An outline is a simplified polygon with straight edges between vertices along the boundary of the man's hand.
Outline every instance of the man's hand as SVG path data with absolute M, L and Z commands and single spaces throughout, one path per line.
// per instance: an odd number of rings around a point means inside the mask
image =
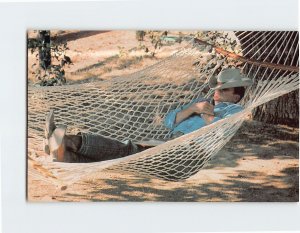
M 175 121 L 176 125 L 189 117 L 193 114 L 195 113 L 200 115 L 201 114 L 205 114 L 209 115 L 213 117 L 214 113 L 213 114 L 214 106 L 209 103 L 205 101 L 206 102 L 202 102 L 196 103 L 192 105 L 188 108 L 182 111 L 177 113 Z
M 205 101 L 205 102 L 196 103 L 191 106 L 193 112 L 197 114 L 205 114 L 213 116 L 214 114 L 214 106 L 211 104 Z
M 196 113 L 201 114 L 202 119 L 204 120 L 207 125 L 211 123 L 213 121 L 214 117 L 214 106 L 211 104 L 207 102 L 201 102 L 199 103 L 195 103 L 193 106 L 195 114 Z

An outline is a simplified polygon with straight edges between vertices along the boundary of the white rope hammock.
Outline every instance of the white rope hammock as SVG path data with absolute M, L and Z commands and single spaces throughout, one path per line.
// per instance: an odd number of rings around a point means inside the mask
M 131 172 L 172 181 L 182 180 L 190 177 L 199 171 L 233 136 L 254 108 L 298 88 L 299 79 L 298 70 L 298 32 L 235 32 L 238 38 L 224 39 L 229 43 L 218 43 L 218 38 L 211 38 L 209 33 L 205 35 L 203 45 L 189 41 L 184 48 L 158 63 L 132 74 L 109 81 L 101 81 L 92 83 L 54 87 L 28 87 L 28 148 L 29 162 L 36 166 L 29 166 L 28 172 L 30 176 L 54 184 L 68 184 L 104 171 Z M 212 92 L 208 90 L 206 81 L 219 70 L 228 67 L 239 67 L 248 76 L 254 79 L 255 83 L 246 93 L 245 97 L 241 103 L 244 107 L 243 111 L 186 135 L 170 140 L 170 131 L 163 126 L 163 119 L 169 111 L 188 103 L 192 100 L 201 96 L 211 97 Z M 79 130 L 87 133 L 98 134 L 122 141 L 129 139 L 133 141 L 162 140 L 167 142 L 139 153 L 124 158 L 107 161 L 91 163 L 67 163 L 51 162 L 51 158 L 44 156 L 37 156 L 36 151 L 43 151 L 43 131 L 46 115 L 50 109 L 55 109 L 56 123 L 68 125 L 68 133 L 76 134 Z M 236 46 L 227 48 L 235 39 Z M 49 171 L 46 176 L 41 170 Z M 245 46 L 240 48 L 240 42 Z M 217 46 L 208 46 L 207 43 Z

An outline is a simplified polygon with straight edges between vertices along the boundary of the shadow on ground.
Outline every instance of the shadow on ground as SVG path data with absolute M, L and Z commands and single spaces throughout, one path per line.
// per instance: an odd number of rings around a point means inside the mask
M 54 41 L 58 43 L 68 42 L 83 38 L 92 36 L 103 33 L 110 32 L 108 31 L 79 31 L 77 32 L 68 33 L 60 35 L 59 35 L 53 38 Z
M 255 172 L 251 172 L 243 175 L 231 176 L 221 182 L 217 182 L 194 185 L 192 181 L 183 183 L 185 184 L 171 185 L 175 187 L 164 188 L 171 184 L 165 184 L 160 182 L 159 186 L 150 184 L 158 182 L 144 178 L 131 179 L 127 180 L 123 179 L 115 180 L 110 179 L 100 180 L 106 184 L 101 187 L 96 187 L 97 180 L 94 181 L 93 188 L 89 190 L 87 194 L 81 195 L 69 193 L 65 194 L 65 198 L 71 197 L 71 198 L 80 196 L 81 199 L 94 202 L 101 201 L 160 201 L 175 202 L 228 201 L 263 202 L 298 202 L 299 191 L 298 172 L 298 168 L 290 168 L 287 170 L 293 170 L 293 176 L 289 179 L 285 179 L 288 174 L 283 171 L 285 174 L 281 176 L 266 176 L 262 183 L 256 183 L 250 181 L 261 175 Z M 279 187 L 270 184 L 278 182 L 285 183 L 290 187 Z
M 299 166 L 298 129 L 288 128 L 290 127 L 268 125 L 264 123 L 250 121 L 246 121 L 241 128 L 228 144 L 211 160 L 209 166 L 205 167 L 194 176 L 184 181 L 176 182 L 170 182 L 141 176 L 137 174 L 107 173 L 103 173 L 95 178 L 72 185 L 54 198 L 58 201 L 148 201 L 183 202 L 222 201 L 265 202 L 299 202 Z

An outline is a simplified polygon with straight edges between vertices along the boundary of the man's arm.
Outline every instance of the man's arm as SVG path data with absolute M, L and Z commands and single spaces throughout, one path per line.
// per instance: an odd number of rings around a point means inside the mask
M 181 111 L 176 114 L 175 124 L 177 124 L 181 122 L 191 116 L 194 112 L 194 110 L 190 107 L 186 109 Z
M 213 114 L 214 106 L 211 104 L 205 101 L 206 102 L 195 103 L 188 108 L 177 113 L 176 117 L 175 124 L 177 124 L 181 122 L 189 117 L 194 113 L 199 114 L 205 115 L 205 118 L 203 118 L 206 122 L 206 118 L 208 120 L 212 118 L 212 119 L 214 118 Z
M 185 105 L 180 108 L 171 111 L 166 115 L 164 119 L 164 126 L 170 129 L 175 129 L 176 125 L 183 121 L 189 117 L 194 113 L 199 114 L 203 111 L 208 111 L 211 115 L 213 112 L 213 107 L 211 104 L 211 110 L 208 110 L 210 105 L 207 101 L 207 100 L 203 98 L 200 98 L 193 101 L 189 104 Z M 205 110 L 201 110 L 201 105 L 206 105 Z
M 224 113 L 221 117 L 216 117 L 206 114 L 201 114 L 202 120 L 203 118 L 207 125 L 213 123 L 217 121 L 231 116 L 243 110 L 243 107 L 241 105 L 235 104 L 230 106 L 226 109 L 225 115 Z

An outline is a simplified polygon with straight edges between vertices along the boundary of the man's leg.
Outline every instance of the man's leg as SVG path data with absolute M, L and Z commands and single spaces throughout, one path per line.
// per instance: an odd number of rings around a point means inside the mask
M 124 157 L 141 151 L 146 149 L 131 142 L 130 140 L 126 143 L 119 142 L 119 141 L 107 138 L 100 135 L 94 135 L 82 133 L 78 135 L 66 135 L 66 126 L 56 126 L 54 122 L 54 110 L 51 110 L 46 117 L 45 132 L 45 143 L 44 149 L 47 154 L 52 154 L 55 160 L 59 162 L 93 162 L 114 159 Z
M 96 161 L 100 161 L 109 160 L 113 159 L 120 158 L 142 151 L 144 149 L 139 146 L 133 143 L 129 140 L 125 143 L 99 135 L 96 135 L 81 133 L 79 137 L 81 137 L 81 144 L 80 148 L 77 152 L 82 155 L 88 158 L 93 159 Z M 76 143 L 75 141 L 74 144 L 78 145 L 80 140 L 79 138 Z
M 133 143 L 129 140 L 125 143 L 99 135 L 95 135 L 82 133 L 78 135 L 65 135 L 63 142 L 63 146 L 65 151 L 63 160 L 67 162 L 94 162 L 107 160 L 119 158 L 143 151 L 148 148 L 137 145 Z
M 81 144 L 81 140 L 82 142 L 81 136 L 73 135 L 65 135 L 63 142 L 62 149 L 63 147 L 63 156 L 62 160 L 65 162 L 78 163 L 83 163 L 96 162 L 95 160 L 84 156 L 78 153 L 79 148 L 80 150 Z

